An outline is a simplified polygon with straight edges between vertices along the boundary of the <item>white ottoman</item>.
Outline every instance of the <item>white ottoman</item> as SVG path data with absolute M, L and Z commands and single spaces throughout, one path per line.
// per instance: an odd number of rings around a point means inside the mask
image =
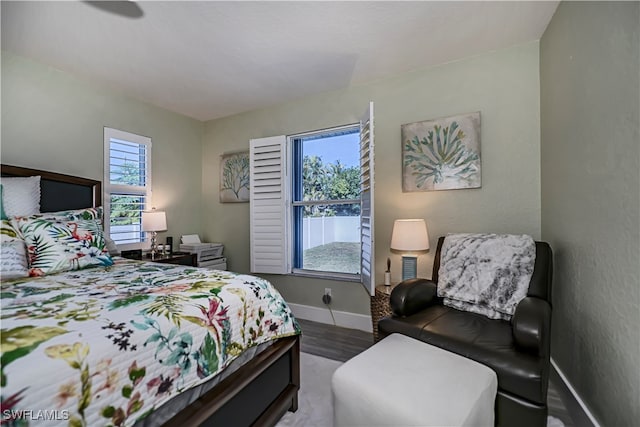
M 474 361 L 400 334 L 392 334 L 338 368 L 332 378 L 332 387 L 335 427 L 358 426 L 391 426 L 396 427 L 417 426 L 494 426 L 494 405 L 497 389 L 497 376 L 491 369 Z

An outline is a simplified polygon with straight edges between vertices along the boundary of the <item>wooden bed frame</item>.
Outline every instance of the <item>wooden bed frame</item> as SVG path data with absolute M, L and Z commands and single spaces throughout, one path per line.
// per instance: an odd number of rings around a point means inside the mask
M 168 421 L 165 425 L 180 427 L 197 425 L 236 426 L 274 426 L 287 410 L 296 412 L 298 403 L 298 392 L 300 385 L 300 337 L 297 335 L 280 339 L 243 365 Z M 1 165 L 1 175 L 8 177 L 18 177 L 41 176 L 41 211 L 46 212 L 102 206 L 102 186 L 100 181 L 40 170 L 7 165 Z

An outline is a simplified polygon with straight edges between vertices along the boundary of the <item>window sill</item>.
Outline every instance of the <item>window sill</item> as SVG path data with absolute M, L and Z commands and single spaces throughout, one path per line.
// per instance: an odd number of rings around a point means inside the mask
M 361 283 L 361 276 L 358 274 L 354 274 L 331 272 L 326 272 L 309 270 L 299 269 L 293 269 L 292 273 L 289 274 L 292 276 L 305 277 L 312 278 L 330 280 Z

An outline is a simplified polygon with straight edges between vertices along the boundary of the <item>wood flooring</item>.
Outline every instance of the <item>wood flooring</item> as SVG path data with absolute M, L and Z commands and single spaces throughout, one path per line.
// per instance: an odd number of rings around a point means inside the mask
M 344 362 L 348 360 L 373 345 L 373 334 L 367 332 L 320 323 L 297 318 L 302 330 L 301 351 L 323 357 Z M 572 418 L 558 391 L 558 387 L 553 383 L 553 376 L 549 384 L 548 397 L 549 415 L 559 419 L 564 423 L 565 427 L 574 427 Z

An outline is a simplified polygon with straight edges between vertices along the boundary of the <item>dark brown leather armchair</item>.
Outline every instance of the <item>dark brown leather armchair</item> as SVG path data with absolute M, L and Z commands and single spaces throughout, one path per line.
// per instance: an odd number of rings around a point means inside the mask
M 443 305 L 436 293 L 441 249 L 444 240 L 442 236 L 438 242 L 433 269 L 432 280 L 413 279 L 402 282 L 393 289 L 390 301 L 393 316 L 380 320 L 378 327 L 381 338 L 393 333 L 400 333 L 472 359 L 493 369 L 498 376 L 498 391 L 496 401 L 496 426 L 547 426 L 547 392 L 550 363 L 550 336 L 552 269 L 552 250 L 546 242 L 536 242 L 536 257 L 533 274 L 527 295 L 518 305 L 511 321 L 490 319 L 478 314 L 457 310 Z

